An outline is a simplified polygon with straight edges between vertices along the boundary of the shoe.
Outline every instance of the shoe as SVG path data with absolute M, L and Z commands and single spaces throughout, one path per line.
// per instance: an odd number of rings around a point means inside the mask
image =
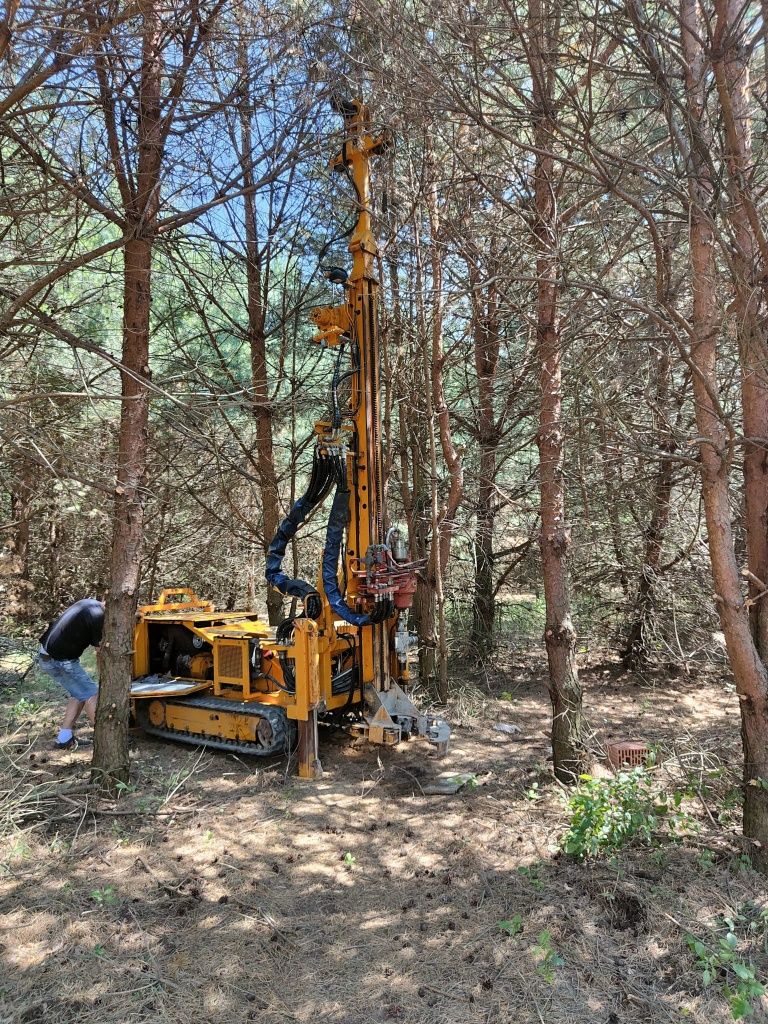
M 54 749 L 59 750 L 76 750 L 78 747 L 78 741 L 73 735 L 69 740 L 62 742 L 56 742 L 54 745 Z

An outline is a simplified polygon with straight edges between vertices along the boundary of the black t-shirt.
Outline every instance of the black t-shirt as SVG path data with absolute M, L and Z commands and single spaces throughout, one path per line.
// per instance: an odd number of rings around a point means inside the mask
M 104 609 L 96 599 L 84 599 L 67 608 L 58 619 L 51 624 L 40 639 L 41 644 L 54 660 L 74 660 L 79 658 L 90 644 L 96 647 L 101 643 L 104 619 Z

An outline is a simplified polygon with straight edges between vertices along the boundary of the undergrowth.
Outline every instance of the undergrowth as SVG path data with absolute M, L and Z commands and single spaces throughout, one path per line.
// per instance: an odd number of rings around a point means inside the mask
M 566 802 L 571 821 L 562 841 L 562 850 L 578 859 L 593 858 L 614 854 L 632 841 L 638 841 L 646 845 L 652 845 L 662 831 L 669 838 L 693 827 L 693 819 L 682 809 L 683 793 L 677 790 L 671 794 L 660 792 L 654 785 L 651 770 L 640 766 L 622 771 L 609 778 L 598 779 L 588 775 L 580 775 L 580 782 Z
M 745 943 L 761 941 L 764 948 L 768 942 L 768 910 L 749 907 L 720 919 L 707 937 L 702 939 L 690 934 L 686 934 L 686 943 L 695 956 L 703 987 L 717 987 L 728 1003 L 734 1020 L 742 1019 L 753 1014 L 756 1001 L 766 992 L 766 986 L 758 979 L 754 964 L 742 947 Z

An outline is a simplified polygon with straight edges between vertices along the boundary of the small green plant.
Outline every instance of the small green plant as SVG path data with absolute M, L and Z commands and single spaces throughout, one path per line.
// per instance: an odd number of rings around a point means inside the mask
M 9 708 L 8 715 L 10 721 L 16 723 L 28 718 L 32 717 L 38 713 L 43 706 L 39 701 L 32 700 L 24 695 Z
M 514 701 L 515 698 L 513 693 L 509 691 L 502 691 L 499 696 L 499 699 L 503 701 Z
M 667 851 L 660 848 L 649 850 L 648 857 L 649 861 L 655 866 L 659 868 L 663 868 L 666 866 L 668 857 Z
M 640 766 L 617 773 L 608 779 L 596 779 L 588 775 L 582 775 L 578 786 L 567 802 L 571 817 L 570 826 L 561 843 L 564 851 L 580 859 L 614 853 L 631 841 L 638 839 L 650 845 L 657 830 L 663 826 L 674 836 L 682 826 L 691 827 L 692 821 L 681 809 L 682 793 L 659 794 L 654 791 L 651 774 L 645 767 Z
M 740 786 L 733 786 L 726 791 L 719 801 L 719 805 L 717 809 L 716 816 L 719 823 L 726 825 L 733 823 L 740 819 L 742 811 L 743 794 Z
M 533 782 L 531 786 L 526 790 L 524 792 L 524 798 L 529 802 L 535 802 L 542 798 L 542 794 L 539 789 L 539 782 Z
M 103 957 L 106 952 L 105 947 L 101 943 L 97 943 L 93 948 L 93 954 L 97 957 Z
M 517 873 L 528 881 L 536 891 L 542 891 L 544 887 L 543 883 L 538 874 L 538 869 L 534 866 L 522 866 L 517 869 Z
M 105 888 L 92 890 L 89 897 L 97 904 L 103 906 L 114 904 L 118 902 L 118 897 L 113 886 L 106 886 Z
M 468 791 L 472 791 L 478 788 L 478 784 L 476 775 L 472 773 L 462 774 L 450 777 L 446 780 L 451 784 L 456 785 Z
M 31 848 L 24 838 L 19 837 L 15 837 L 10 843 L 7 850 L 8 859 L 27 859 L 31 854 Z
M 739 939 L 734 930 L 735 926 L 734 920 L 728 917 L 725 921 L 728 930 L 725 935 L 719 938 L 716 945 L 709 945 L 690 934 L 686 935 L 686 943 L 696 957 L 696 965 L 701 973 L 702 983 L 705 988 L 717 983 L 721 988 L 722 994 L 728 1001 L 733 1019 L 738 1020 L 750 1015 L 753 1009 L 752 1002 L 765 993 L 765 986 L 757 980 L 754 966 L 751 961 L 744 960 L 737 952 Z
M 704 871 L 711 870 L 714 866 L 714 856 L 712 851 L 708 849 L 704 849 L 697 854 L 696 860 L 699 867 Z
M 523 920 L 520 914 L 515 914 L 511 919 L 499 921 L 498 925 L 501 931 L 512 938 L 522 932 L 523 928 Z
M 553 947 L 550 933 L 545 930 L 539 933 L 536 944 L 532 947 L 532 951 L 537 960 L 536 973 L 551 985 L 554 980 L 554 969 L 564 965 L 564 960 Z
M 214 832 L 210 828 L 205 831 L 203 836 L 204 842 L 208 844 L 212 842 L 214 838 Z
M 343 855 L 342 860 L 344 864 L 350 871 L 356 862 L 356 857 L 350 851 L 346 851 Z
M 746 852 L 742 852 L 737 856 L 732 857 L 729 862 L 729 870 L 734 872 L 745 871 L 751 871 L 753 867 L 751 857 Z

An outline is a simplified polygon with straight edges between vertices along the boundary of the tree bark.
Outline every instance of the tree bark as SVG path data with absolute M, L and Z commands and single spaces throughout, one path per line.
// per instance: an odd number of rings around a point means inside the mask
M 554 158 L 550 155 L 554 133 L 552 106 L 552 65 L 556 51 L 556 15 L 540 0 L 529 0 L 529 48 L 533 95 L 533 122 L 536 151 L 534 173 L 534 228 L 537 286 L 537 344 L 540 368 L 540 409 L 538 434 L 540 491 L 542 571 L 546 606 L 545 641 L 549 666 L 549 689 L 553 712 L 551 732 L 555 775 L 563 782 L 574 782 L 587 766 L 582 735 L 582 695 L 576 663 L 576 637 L 571 618 L 567 558 L 571 535 L 566 519 L 563 471 L 564 443 L 562 416 L 562 349 L 558 305 L 559 225 L 555 192 Z
M 474 344 L 474 357 L 478 391 L 478 413 L 477 438 L 480 448 L 474 548 L 475 554 L 475 570 L 473 624 L 471 642 L 474 649 L 481 656 L 486 657 L 493 648 L 495 617 L 495 567 L 494 534 L 498 503 L 496 492 L 497 455 L 499 443 L 499 431 L 496 419 L 494 399 L 494 386 L 499 359 L 500 341 L 498 318 L 498 298 L 494 284 L 489 284 L 485 300 L 473 290 Z M 470 271 L 470 281 L 478 275 Z
M 750 213 L 755 204 L 751 194 L 750 180 L 753 168 L 753 156 L 750 103 L 751 93 L 749 66 L 741 37 L 743 6 L 741 0 L 718 2 L 713 67 L 726 130 L 728 183 L 731 199 L 728 209 L 734 243 L 732 259 L 741 377 L 742 411 L 745 442 L 743 470 L 744 475 L 745 525 L 748 569 L 757 580 L 768 581 L 768 350 L 761 314 L 765 293 L 759 242 L 754 233 Z M 761 587 L 750 581 L 750 619 L 757 648 L 764 663 L 768 663 L 768 603 L 756 599 Z
M 627 640 L 622 656 L 624 668 L 635 669 L 647 661 L 648 652 L 646 635 L 655 604 L 655 589 L 658 581 L 663 547 L 670 516 L 670 506 L 674 477 L 672 458 L 662 458 L 659 462 L 655 475 L 651 501 L 651 516 L 645 539 L 645 547 L 633 617 L 628 631 Z M 657 384 L 656 391 L 656 409 L 661 410 L 665 409 L 669 388 L 670 363 L 669 354 L 665 348 L 656 367 Z M 661 443 L 662 450 L 671 455 L 674 443 L 668 438 Z M 657 432 L 665 430 L 661 417 L 654 415 Z
M 149 349 L 152 251 L 159 205 L 158 196 L 162 155 L 160 18 L 154 0 L 142 3 L 142 54 L 137 133 L 137 161 L 136 192 L 127 211 L 132 230 L 124 251 L 123 343 L 121 376 L 123 397 L 118 442 L 118 462 L 114 506 L 114 521 L 104 633 L 102 668 L 94 741 L 93 778 L 110 793 L 129 777 L 128 727 L 133 634 L 139 584 L 142 547 L 145 473 L 147 469 Z
M 430 566 L 434 580 L 437 619 L 437 690 L 439 699 L 444 702 L 448 699 L 448 645 L 444 582 L 450 556 L 452 539 L 456 529 L 456 517 L 464 492 L 464 476 L 462 455 L 454 443 L 449 411 L 445 395 L 444 374 L 445 356 L 443 346 L 444 300 L 443 293 L 443 242 L 440 229 L 440 211 L 436 175 L 436 161 L 431 138 L 428 134 L 426 142 L 427 186 L 427 207 L 430 229 L 431 286 L 433 298 L 431 312 L 431 357 L 430 364 L 431 386 L 429 417 L 432 426 L 430 443 L 432 480 L 433 539 Z M 449 476 L 448 497 L 443 501 L 438 500 L 437 461 L 435 447 L 435 426 L 439 438 L 440 448 Z
M 694 386 L 701 467 L 703 499 L 717 606 L 740 704 L 744 758 L 744 797 L 743 834 L 757 841 L 755 861 L 764 870 L 768 868 L 768 673 L 754 641 L 747 606 L 743 596 L 734 546 L 729 493 L 730 438 L 717 405 L 717 337 L 719 328 L 716 303 L 715 234 L 709 211 L 714 188 L 707 167 L 694 146 L 690 158 L 690 249 L 693 297 L 692 320 L 694 339 L 690 355 L 695 369 Z M 686 92 L 689 118 L 698 125 L 705 105 L 705 69 L 701 44 L 703 28 L 697 0 L 681 0 L 681 19 L 686 68 Z
M 251 358 L 254 415 L 256 438 L 256 462 L 260 486 L 262 518 L 262 545 L 265 558 L 269 546 L 277 531 L 280 521 L 278 484 L 274 458 L 272 404 L 270 400 L 265 327 L 266 289 L 262 265 L 262 254 L 259 247 L 256 198 L 252 190 L 254 182 L 253 171 L 254 157 L 251 118 L 253 114 L 249 83 L 248 58 L 246 45 L 241 40 L 239 56 L 244 85 L 240 105 L 241 148 L 240 159 L 246 193 L 243 198 L 246 247 L 246 264 L 248 339 Z M 272 587 L 268 587 L 266 599 L 269 623 L 276 626 L 283 618 L 283 596 Z
M 427 559 L 426 571 L 418 576 L 412 609 L 412 618 L 419 641 L 419 678 L 426 687 L 433 688 L 437 685 L 436 591 L 434 552 L 438 528 L 436 505 L 437 470 L 427 317 L 425 305 L 425 278 L 423 262 L 423 247 L 416 212 L 414 216 L 415 295 L 418 341 L 418 348 L 414 355 L 419 397 L 423 397 L 423 413 L 420 405 L 414 401 L 411 412 L 405 416 L 410 420 L 409 442 L 412 481 L 411 494 L 411 534 L 414 557 Z M 424 465 L 424 436 L 428 439 L 427 449 L 428 467 Z M 415 412 L 417 408 L 421 415 L 417 420 Z

